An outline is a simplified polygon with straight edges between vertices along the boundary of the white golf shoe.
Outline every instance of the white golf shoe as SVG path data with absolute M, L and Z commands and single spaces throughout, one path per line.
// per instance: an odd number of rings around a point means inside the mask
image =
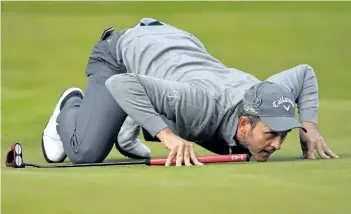
M 83 98 L 84 94 L 82 90 L 78 88 L 70 88 L 63 92 L 63 93 L 60 97 L 56 105 L 52 115 L 46 125 L 43 132 L 42 137 L 42 149 L 43 155 L 45 159 L 48 163 L 56 163 L 63 162 L 67 156 L 65 154 L 62 142 L 56 128 L 57 122 L 57 118 L 64 104 L 70 97 L 75 96 L 80 96 Z
M 121 154 L 130 158 L 150 158 L 151 156 L 151 150 L 139 140 L 140 129 L 140 125 L 136 124 L 134 120 L 128 116 L 125 120 L 122 126 L 118 135 L 118 139 L 116 145 L 116 147 Z

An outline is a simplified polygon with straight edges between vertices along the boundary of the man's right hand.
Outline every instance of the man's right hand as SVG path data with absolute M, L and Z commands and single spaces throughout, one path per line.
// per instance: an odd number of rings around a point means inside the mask
M 196 165 L 204 165 L 200 162 L 199 162 L 196 156 L 194 149 L 193 144 L 187 141 L 176 135 L 168 128 L 166 128 L 159 132 L 156 136 L 166 148 L 170 151 L 166 161 L 165 166 L 170 166 L 172 162 L 172 160 L 176 159 L 176 166 L 182 166 L 183 162 L 186 166 L 190 166 L 192 165 L 191 161 Z
M 306 128 L 307 132 L 306 134 L 304 131 L 300 130 L 300 142 L 302 150 L 302 155 L 297 158 L 304 159 L 315 159 L 315 151 L 317 151 L 318 155 L 323 159 L 338 158 L 340 157 L 333 152 L 329 148 L 324 139 L 318 130 L 316 125 L 310 122 L 302 122 L 302 125 Z

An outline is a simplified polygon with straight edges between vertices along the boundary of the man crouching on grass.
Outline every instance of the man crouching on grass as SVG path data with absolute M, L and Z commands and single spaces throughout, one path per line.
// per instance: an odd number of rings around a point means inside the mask
M 191 141 L 217 154 L 250 153 L 258 161 L 267 161 L 272 153 L 279 150 L 287 135 L 293 128 L 301 128 L 300 135 L 304 152 L 303 156 L 310 157 L 314 155 L 306 148 L 313 142 L 316 149 L 322 158 L 338 157 L 327 146 L 319 134 L 314 121 L 316 116 L 314 108 L 318 105 L 317 99 L 311 99 L 317 91 L 312 93 L 312 84 L 308 86 L 308 81 L 302 80 L 300 87 L 298 79 L 292 84 L 297 86 L 293 88 L 283 84 L 266 81 L 255 84 L 244 92 L 230 88 L 226 93 L 225 88 L 221 93 L 210 95 L 211 92 L 201 86 L 201 80 L 195 80 L 189 83 L 173 82 L 135 74 L 120 74 L 112 77 L 106 81 L 106 86 L 122 109 L 132 118 L 146 130 L 149 135 L 154 136 L 170 151 L 166 165 L 169 165 L 172 159 L 177 159 L 177 165 L 191 165 L 191 161 L 196 164 L 200 164 L 197 160 Z M 296 104 L 294 100 L 298 101 L 302 124 L 295 119 L 295 108 Z M 285 74 L 292 82 L 298 70 Z M 309 99 L 303 98 L 301 94 L 306 94 Z M 302 71 L 299 78 L 302 77 Z
M 323 158 L 335 158 L 339 157 L 330 150 L 317 129 L 317 112 L 319 107 L 317 79 L 313 70 L 309 65 L 300 65 L 277 74 L 262 82 L 252 75 L 233 68 L 228 68 L 207 52 L 203 44 L 194 35 L 153 19 L 143 19 L 135 27 L 112 34 L 111 29 L 107 29 L 93 49 L 86 70 L 88 81 L 86 92 L 76 88 L 67 89 L 59 98 L 53 113 L 44 129 L 42 140 L 43 155 L 48 162 L 61 162 L 67 157 L 74 163 L 89 163 L 102 162 L 107 156 L 114 145 L 126 156 L 134 158 L 147 158 L 151 156 L 149 149 L 137 139 L 136 130 L 141 127 L 151 139 L 159 141 L 169 152 L 166 164 L 168 167 L 172 160 L 176 158 L 176 165 L 203 165 L 197 159 L 192 142 L 218 154 L 250 153 L 257 161 L 267 161 L 272 153 L 279 149 L 291 129 L 300 128 L 300 139 L 303 153 L 301 158 L 313 159 L 315 150 Z M 299 120 L 295 119 L 296 106 L 299 111 Z

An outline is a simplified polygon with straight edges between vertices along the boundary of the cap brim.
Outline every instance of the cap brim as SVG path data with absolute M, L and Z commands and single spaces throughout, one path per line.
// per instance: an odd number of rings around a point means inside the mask
M 271 129 L 278 132 L 285 131 L 297 128 L 301 128 L 304 132 L 308 132 L 307 131 L 302 125 L 299 121 L 292 117 L 260 117 L 265 124 Z

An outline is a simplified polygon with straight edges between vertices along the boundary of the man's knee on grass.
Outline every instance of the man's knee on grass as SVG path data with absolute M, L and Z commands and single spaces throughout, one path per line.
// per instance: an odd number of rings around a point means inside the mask
M 73 155 L 69 156 L 69 158 L 72 162 L 72 163 L 76 164 L 95 163 L 99 163 L 103 161 L 106 157 L 106 155 L 102 154 L 102 152 L 95 150 L 99 148 L 87 148 L 81 147 L 83 148 L 78 148 L 77 152 Z

